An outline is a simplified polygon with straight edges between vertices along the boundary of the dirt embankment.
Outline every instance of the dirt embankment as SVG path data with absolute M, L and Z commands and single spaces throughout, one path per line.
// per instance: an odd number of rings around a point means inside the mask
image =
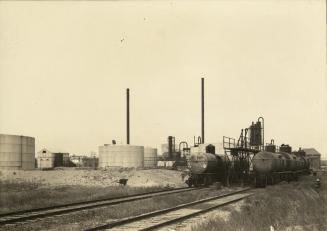
M 240 204 L 240 208 L 236 209 L 229 206 L 222 208 L 223 211 L 227 211 L 227 217 L 220 212 L 214 213 L 206 219 L 203 219 L 192 226 L 189 230 L 204 230 L 213 231 L 218 229 L 223 231 L 236 230 L 248 231 L 257 230 L 278 230 L 289 231 L 294 230 L 299 231 L 310 230 L 319 231 L 327 230 L 327 225 L 326 221 L 327 215 L 327 172 L 320 172 L 318 176 L 308 175 L 300 177 L 299 181 L 294 181 L 289 183 L 285 182 L 257 190 L 254 196 L 248 198 Z M 320 188 L 315 188 L 315 180 L 320 177 L 321 184 Z
M 186 186 L 182 178 L 182 172 L 163 169 L 149 169 L 145 170 L 137 169 L 119 169 L 97 170 L 92 170 L 68 168 L 62 168 L 53 170 L 45 171 L 36 170 L 28 171 L 0 171 L 1 180 L 7 180 L 17 182 L 33 182 L 47 186 L 60 186 L 67 185 L 90 186 L 101 186 L 105 187 L 118 185 L 118 181 L 123 178 L 128 179 L 127 184 L 132 187 L 145 187 L 162 186 L 179 187 Z

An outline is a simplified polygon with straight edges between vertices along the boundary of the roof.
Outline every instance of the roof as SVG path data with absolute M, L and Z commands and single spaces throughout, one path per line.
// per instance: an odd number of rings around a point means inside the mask
M 46 153 L 53 153 L 51 151 L 45 148 L 43 148 L 37 152 L 39 153 L 43 153 L 44 150 Z
M 305 148 L 301 149 L 307 154 L 305 155 L 319 155 L 320 156 L 321 155 L 316 149 L 312 148 Z

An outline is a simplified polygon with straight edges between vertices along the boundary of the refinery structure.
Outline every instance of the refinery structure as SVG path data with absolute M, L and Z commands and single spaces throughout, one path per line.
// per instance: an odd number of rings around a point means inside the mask
M 44 148 L 35 153 L 35 138 L 27 136 L 0 134 L 0 168 L 3 169 L 15 170 L 19 169 L 23 170 L 40 169 L 52 169 L 58 167 L 87 167 L 95 169 L 122 168 L 158 168 L 185 169 L 190 161 L 191 156 L 201 156 L 201 153 L 217 153 L 230 161 L 234 163 L 239 163 L 243 166 L 238 171 L 243 172 L 247 172 L 252 160 L 253 156 L 260 151 L 267 151 L 273 153 L 279 150 L 283 153 L 287 153 L 291 154 L 293 150 L 289 150 L 284 146 L 276 147 L 273 142 L 269 144 L 265 144 L 264 129 L 264 120 L 261 116 L 257 122 L 242 130 L 238 139 L 226 137 L 224 136 L 221 142 L 210 143 L 205 141 L 205 124 L 204 115 L 205 111 L 204 94 L 204 78 L 201 78 L 201 136 L 193 136 L 193 144 L 189 144 L 186 140 L 177 142 L 175 137 L 170 135 L 167 138 L 167 143 L 161 145 L 161 155 L 158 154 L 157 148 L 131 144 L 130 135 L 130 89 L 126 89 L 126 144 L 116 144 L 115 140 L 109 143 L 98 146 L 98 155 L 87 156 L 83 155 L 73 155 L 67 152 L 54 152 Z M 300 153 L 305 153 L 309 161 L 310 168 L 316 170 L 320 168 L 320 153 L 313 148 L 303 148 Z M 210 163 L 210 157 L 206 156 L 207 160 L 203 160 Z M 291 158 L 288 155 L 282 154 L 287 159 Z

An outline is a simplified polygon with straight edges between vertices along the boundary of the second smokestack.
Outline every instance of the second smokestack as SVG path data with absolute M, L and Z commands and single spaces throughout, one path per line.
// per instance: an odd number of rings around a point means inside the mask
M 205 143 L 204 125 L 204 78 L 201 78 L 201 139 L 202 143 Z

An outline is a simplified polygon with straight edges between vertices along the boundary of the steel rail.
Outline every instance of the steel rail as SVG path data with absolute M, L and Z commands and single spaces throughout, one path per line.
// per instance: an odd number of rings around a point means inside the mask
M 116 221 L 108 223 L 91 228 L 86 229 L 83 231 L 91 231 L 104 230 L 119 226 L 121 226 L 127 224 L 144 219 L 153 217 L 169 212 L 177 210 L 206 202 L 219 199 L 237 194 L 245 192 L 252 189 L 253 188 L 244 188 L 246 189 L 239 190 L 234 192 L 208 198 L 203 199 L 196 201 L 175 206 L 170 208 L 159 210 L 143 214 L 131 217 L 129 217 Z M 202 210 L 193 214 L 193 213 L 177 219 L 171 220 L 167 222 L 162 222 L 158 224 L 151 226 L 151 228 L 141 229 L 142 230 L 151 230 L 158 227 L 162 226 L 184 219 L 200 214 Z M 235 200 L 223 203 L 221 205 L 217 206 L 213 206 L 207 209 L 203 210 L 203 213 L 211 210 L 218 207 L 232 203 L 245 198 L 246 197 L 242 197 Z
M 186 215 L 171 219 L 170 220 L 161 222 L 157 224 L 152 225 L 149 227 L 142 229 L 138 230 L 141 231 L 147 231 L 152 230 L 165 226 L 182 221 L 195 216 L 208 212 L 217 208 L 231 204 L 240 201 L 252 195 L 250 194 L 225 202 L 224 202 L 220 204 L 206 208 L 199 211 L 194 212 L 190 214 Z
M 185 187 L 181 188 L 177 188 L 168 190 L 163 190 L 152 192 L 143 193 L 125 196 L 110 198 L 93 200 L 66 204 L 47 207 L 33 209 L 2 214 L 0 214 L 0 226 L 7 224 L 12 224 L 24 221 L 33 220 L 38 218 L 42 218 L 57 215 L 74 212 L 81 210 L 90 209 L 118 204 L 128 202 L 144 199 L 152 198 L 153 197 L 178 193 L 202 189 L 200 188 L 194 188 Z

